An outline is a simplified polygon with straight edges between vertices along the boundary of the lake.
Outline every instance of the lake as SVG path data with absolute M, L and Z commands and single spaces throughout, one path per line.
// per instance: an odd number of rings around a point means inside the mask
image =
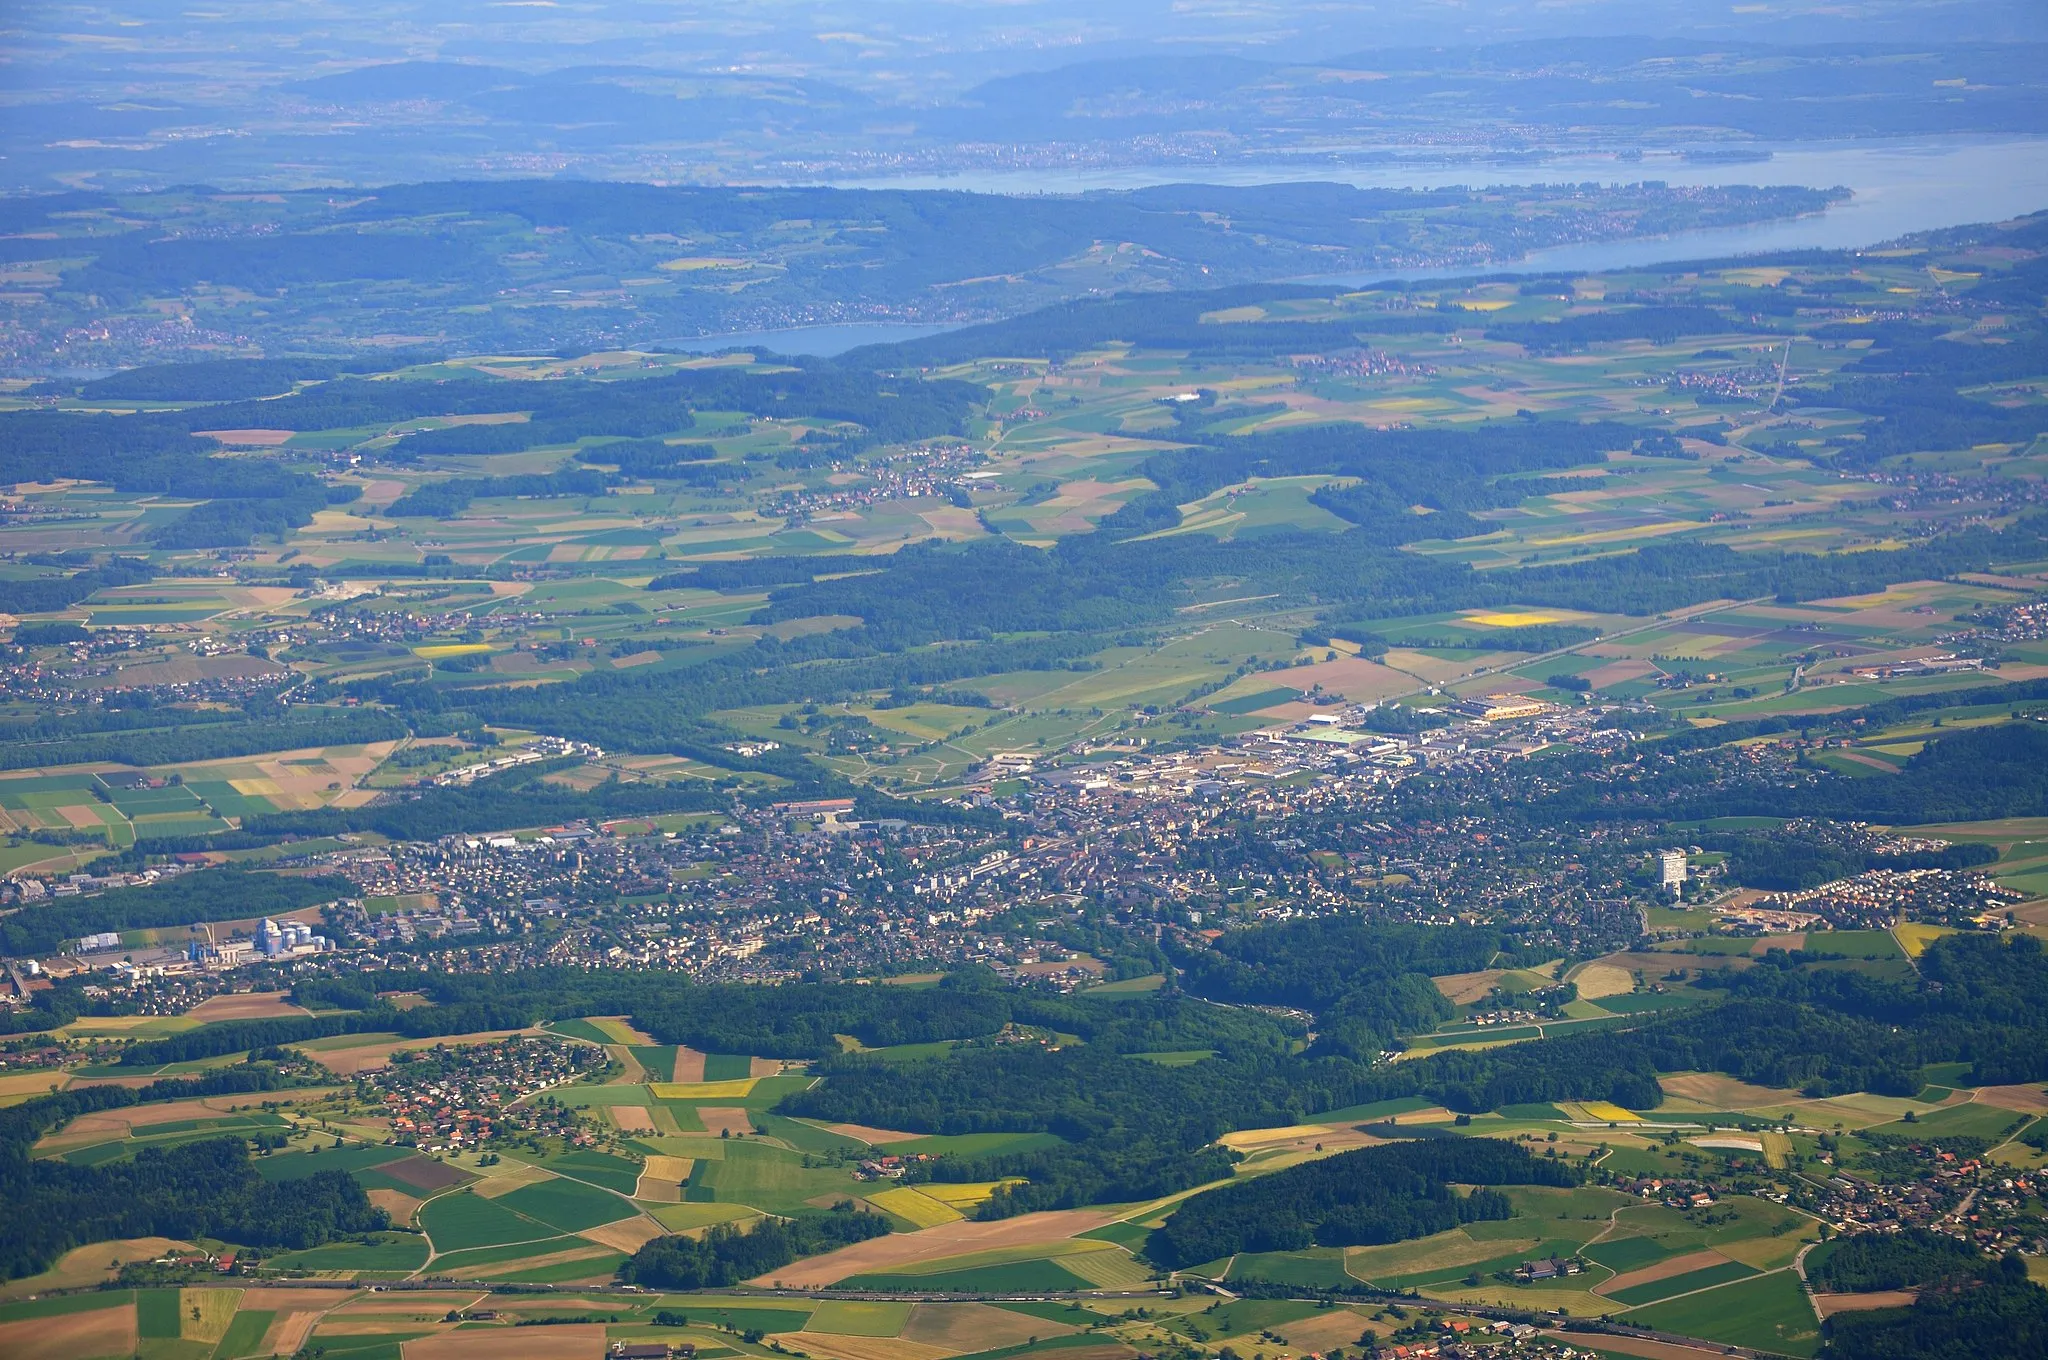
M 1388 161 L 1352 165 L 1290 164 L 1051 169 L 835 182 L 844 187 L 920 189 L 941 188 L 997 193 L 1074 193 L 1172 183 L 1249 184 L 1316 181 L 1399 188 L 1660 181 L 1677 186 L 1757 184 L 1850 188 L 1853 198 L 1812 217 L 1633 241 L 1557 247 L 1489 272 L 1539 272 L 1612 268 L 1688 259 L 1804 248 L 1860 248 L 1913 232 L 2013 217 L 2048 208 L 2048 136 L 1895 140 L 1791 145 L 1771 148 L 1768 162 L 1688 161 L 1678 154 L 1648 154 L 1636 161 L 1613 155 L 1569 155 L 1506 161 Z M 1370 278 L 1426 277 L 1479 272 L 1466 268 L 1453 271 L 1375 271 Z
M 783 354 L 832 357 L 863 345 L 899 343 L 958 328 L 950 325 L 895 323 L 836 323 L 771 330 L 760 330 L 666 340 L 659 343 L 666 349 L 695 353 L 711 353 L 731 348 L 760 348 Z
M 1861 248 L 1914 232 L 2008 218 L 2048 208 L 2048 136 L 1808 144 L 1772 148 L 1768 162 L 1694 162 L 1672 153 L 1625 161 L 1618 156 L 1558 156 L 1538 161 L 1378 163 L 1352 166 L 1302 165 L 1189 166 L 1015 171 L 836 182 L 839 187 L 920 189 L 939 188 L 1003 194 L 1067 194 L 1169 183 L 1253 184 L 1294 181 L 1338 181 L 1370 187 L 1433 188 L 1508 184 L 1663 181 L 1672 185 L 1783 184 L 1850 188 L 1854 197 L 1822 213 L 1796 219 L 1638 239 L 1554 247 L 1517 260 L 1477 267 L 1369 271 L 1301 281 L 1354 286 L 1387 280 L 1614 269 L 1784 250 Z M 669 341 L 668 347 L 697 353 L 755 345 L 789 354 L 832 356 L 865 344 L 899 342 L 942 332 L 955 327 L 893 323 L 842 323 Z

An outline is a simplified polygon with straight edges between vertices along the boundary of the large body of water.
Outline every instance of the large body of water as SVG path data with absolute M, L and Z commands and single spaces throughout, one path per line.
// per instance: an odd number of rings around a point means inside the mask
M 781 354 L 832 357 L 863 345 L 899 343 L 958 328 L 949 325 L 892 323 L 839 323 L 771 330 L 739 332 L 663 341 L 667 349 L 709 354 L 726 349 L 758 347 Z
M 2048 136 L 1803 144 L 1774 148 L 1768 162 L 1690 162 L 1678 156 L 1562 156 L 1536 161 L 1434 163 L 1414 160 L 1345 166 L 1297 164 L 1054 169 L 839 181 L 837 187 L 943 189 L 1005 194 L 1066 194 L 1192 182 L 1240 185 L 1310 181 L 1341 182 L 1367 187 L 1400 188 L 1659 181 L 1681 186 L 1757 184 L 1849 188 L 1854 196 L 1822 213 L 1790 220 L 1624 241 L 1561 246 L 1483 268 L 1379 270 L 1315 280 L 1356 286 L 1374 281 L 1498 273 L 1591 271 L 1798 249 L 1856 249 L 1915 232 L 2010 218 L 2048 208 Z M 842 324 L 674 341 L 675 347 L 702 350 L 759 344 L 786 353 L 833 355 L 863 344 L 901 341 L 948 329 L 935 326 Z

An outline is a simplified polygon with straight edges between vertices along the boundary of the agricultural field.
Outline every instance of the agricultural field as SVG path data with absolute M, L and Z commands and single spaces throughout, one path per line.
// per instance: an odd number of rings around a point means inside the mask
M 652 1341 L 693 1345 L 700 1356 L 767 1355 L 771 1343 L 835 1360 L 938 1360 L 995 1350 L 1005 1355 L 1072 1350 L 1066 1339 L 1093 1339 L 1092 1355 L 1131 1355 L 1113 1317 L 1075 1305 L 827 1301 L 712 1294 L 664 1295 L 494 1294 L 458 1285 L 438 1290 L 382 1295 L 343 1289 L 261 1285 L 111 1291 L 0 1305 L 0 1342 L 9 1354 L 48 1360 L 118 1360 L 138 1354 L 160 1360 L 249 1360 L 304 1348 L 344 1357 L 507 1357 L 511 1360 L 598 1360 L 608 1346 Z
M 989 393 L 972 440 L 930 438 L 851 459 L 819 461 L 809 441 L 846 423 L 708 408 L 658 439 L 685 440 L 693 472 L 535 493 L 526 483 L 606 465 L 587 438 L 545 439 L 527 450 L 386 456 L 407 439 L 524 417 L 431 416 L 398 434 L 390 422 L 298 427 L 242 447 L 346 453 L 358 462 L 330 475 L 356 497 L 257 547 L 238 576 L 111 586 L 49 620 L 148 626 L 102 686 L 217 683 L 291 674 L 328 682 L 412 676 L 451 691 L 554 683 L 602 673 L 657 674 L 775 636 L 851 623 L 838 615 L 771 623 L 757 615 L 771 588 L 748 581 L 694 584 L 693 565 L 817 554 L 882 562 L 908 542 L 1009 540 L 1043 546 L 1094 533 L 1104 517 L 1155 489 L 1145 459 L 1199 437 L 1259 437 L 1335 421 L 1453 426 L 1523 412 L 1676 430 L 1676 452 L 1612 451 L 1489 512 L 1486 531 L 1411 543 L 1416 555 L 1497 571 L 1670 542 L 1809 551 L 1888 544 L 1893 522 L 1810 457 L 1771 405 L 1703 401 L 1653 378 L 1684 372 L 1686 393 L 1748 383 L 1785 356 L 1775 333 L 1698 335 L 1561 357 L 1478 332 L 1553 317 L 1560 309 L 1477 283 L 1401 301 L 1471 314 L 1472 333 L 1402 330 L 1370 337 L 1389 362 L 1370 374 L 1340 375 L 1265 356 L 1221 364 L 1197 351 L 1106 342 L 1058 363 L 971 358 L 942 370 Z M 1129 734 L 1201 691 L 1187 730 L 1217 736 L 1283 715 L 1310 690 L 1363 703 L 1506 688 L 1551 695 L 1547 679 L 1569 664 L 1602 700 L 1643 701 L 1696 722 L 1816 712 L 1983 681 L 1975 671 L 1880 679 L 1858 673 L 1926 651 L 1962 621 L 2013 601 L 2008 583 L 1964 576 L 1809 602 L 1715 602 L 1655 618 L 1520 605 L 1360 620 L 1394 644 L 1371 658 L 1286 643 L 1300 615 L 1268 597 L 1207 599 L 1145 639 L 1102 639 L 1081 671 L 994 672 L 909 703 L 876 691 L 800 712 L 781 703 L 717 711 L 725 727 L 812 753 L 848 778 L 894 788 L 946 788 L 992 756 L 1034 757 Z M 271 814 L 344 805 L 475 762 L 483 754 L 459 737 L 304 746 L 181 761 L 66 761 L 0 775 L 1 867 L 72 865 L 141 840 L 212 835 Z M 1185 500 L 1167 536 L 1250 542 L 1275 533 L 1338 535 L 1351 524 L 1330 509 L 1355 477 L 1253 476 Z M 174 509 L 164 499 L 75 481 L 24 493 L 46 522 L 0 530 L 0 542 L 53 553 L 105 545 L 110 524 L 135 538 Z M 1372 328 L 1393 298 L 1369 291 L 1268 301 L 1243 314 L 1257 321 Z M 775 369 L 768 356 L 604 355 L 587 371 L 642 381 Z M 559 363 L 490 357 L 395 370 L 396 378 L 490 378 L 516 389 L 563 376 Z M 1847 772 L 1878 777 L 1908 755 L 1911 738 L 1887 733 L 1823 758 Z M 1489 646 L 1490 638 L 1549 624 L 1596 634 L 1535 658 Z M 1859 351 L 1837 346 L 1802 351 L 1800 379 L 1823 383 Z M 430 520 L 405 512 L 409 498 L 457 483 L 477 489 Z M 2048 653 L 2016 645 L 1995 676 L 2015 682 L 2048 673 Z M 1974 452 L 1981 470 L 2024 472 L 2022 452 L 1993 446 Z M 339 600 L 366 625 L 343 633 L 314 625 Z M 285 578 L 331 570 L 349 582 L 319 596 Z M 1739 271 L 1688 281 L 1709 295 L 1753 286 Z M 677 759 L 671 772 L 708 779 L 716 767 Z M 429 626 L 385 627 L 401 613 L 434 620 Z M 1301 660 L 1283 681 L 1260 668 Z
M 906 1139 L 892 1130 L 814 1127 L 771 1112 L 801 1074 L 753 1077 L 756 1059 L 653 1047 L 615 1018 L 556 1022 L 565 1036 L 641 1053 L 643 1071 L 687 1057 L 697 1082 L 611 1081 L 560 1088 L 561 1096 L 618 1125 L 612 1148 L 428 1157 L 406 1148 L 328 1136 L 348 1126 L 331 1087 L 272 1109 L 161 1106 L 88 1117 L 46 1139 L 37 1153 L 91 1166 L 194 1136 L 277 1131 L 286 1145 L 257 1161 L 262 1175 L 281 1184 L 323 1170 L 349 1170 L 394 1217 L 393 1231 L 275 1256 L 271 1265 L 348 1285 L 428 1276 L 471 1291 L 425 1315 L 344 1291 L 309 1302 L 273 1284 L 201 1291 L 200 1316 L 147 1290 L 108 1300 L 63 1334 L 116 1354 L 122 1337 L 210 1344 L 214 1356 L 256 1355 L 278 1339 L 383 1337 L 412 1350 L 479 1331 L 486 1324 L 447 1325 L 446 1313 L 484 1305 L 510 1319 L 529 1304 L 483 1291 L 490 1283 L 568 1287 L 606 1283 L 630 1253 L 654 1237 L 858 1199 L 892 1219 L 892 1235 L 795 1263 L 757 1281 L 893 1293 L 1078 1294 L 1084 1303 L 1026 1316 L 998 1305 L 679 1299 L 664 1305 L 690 1319 L 659 1334 L 754 1354 L 727 1326 L 757 1328 L 818 1355 L 952 1357 L 989 1335 L 1053 1346 L 1084 1332 L 1133 1346 L 1147 1334 L 1224 1337 L 1210 1313 L 1162 1311 L 1141 1325 L 1085 1304 L 1088 1290 L 1147 1290 L 1162 1274 L 1142 1257 L 1146 1239 L 1178 1202 L 1037 1214 L 982 1224 L 971 1215 L 995 1184 L 861 1185 L 839 1157 L 877 1147 L 975 1152 L 1030 1145 L 1015 1135 Z M 1562 1308 L 1802 1357 L 1817 1340 L 1792 1273 L 1793 1259 L 1818 1236 L 1813 1219 L 1762 1200 L 1731 1195 L 1708 1210 L 1674 1208 L 1589 1185 L 1578 1189 L 1509 1188 L 1513 1217 L 1385 1246 L 1242 1254 L 1186 1273 L 1310 1290 L 1361 1286 L 1414 1292 L 1426 1307 Z M 1666 1104 L 1649 1114 L 1595 1101 L 1508 1107 L 1457 1125 L 1446 1110 L 1412 1098 L 1330 1112 L 1313 1124 L 1240 1132 L 1227 1141 L 1247 1154 L 1237 1176 L 1250 1178 L 1378 1140 L 1375 1130 L 1525 1140 L 1621 1173 L 1686 1178 L 1718 1166 L 1783 1165 L 1785 1155 L 1812 1155 L 1812 1130 L 1831 1126 L 1852 1143 L 1858 1130 L 2008 1139 L 2048 1106 L 2034 1088 L 1966 1088 L 1946 1072 L 1915 1101 L 1862 1094 L 1819 1099 L 1703 1073 L 1665 1076 Z M 1375 1326 L 1364 1307 L 1333 1321 L 1307 1305 L 1228 1334 L 1276 1333 L 1301 1346 Z M 594 1306 L 577 1346 L 653 1335 L 655 1305 L 642 1297 Z M 154 1241 L 76 1253 L 33 1284 L 105 1279 L 109 1262 L 158 1255 L 171 1245 Z M 1553 1258 L 1583 1261 L 1580 1273 L 1529 1284 L 1510 1278 L 1518 1266 Z M 368 1045 L 315 1041 L 314 1054 L 350 1054 Z
M 1991 1168 L 2038 1171 L 2048 1101 L 2031 1068 L 1803 1064 L 1570 1081 L 1508 1063 L 1549 1041 L 1689 1018 L 1778 970 L 1822 999 L 1904 987 L 1933 1008 L 1935 968 L 2009 923 L 1842 914 L 1736 928 L 1714 914 L 1881 853 L 1759 866 L 1726 837 L 1794 826 L 1785 815 L 1609 814 L 1669 751 L 1703 803 L 1781 760 L 1780 803 L 1847 790 L 1824 822 L 1942 842 L 2000 892 L 2013 936 L 2048 937 L 2048 820 L 2025 816 L 1910 828 L 1871 814 L 1956 738 L 2018 747 L 2048 714 L 2048 651 L 2022 608 L 2048 591 L 2030 519 L 2043 468 L 2035 433 L 1933 452 L 1965 493 L 1884 447 L 1897 413 L 1808 399 L 1972 312 L 1930 297 L 1930 321 L 1871 322 L 1929 280 L 1933 255 L 1790 265 L 1764 286 L 1740 269 L 1286 291 L 1211 314 L 1103 297 L 1104 333 L 1001 348 L 897 350 L 887 371 L 734 352 L 443 358 L 396 350 L 383 371 L 302 380 L 209 435 L 200 395 L 119 414 L 80 385 L 0 395 L 1 419 L 122 421 L 304 493 L 234 543 L 180 546 L 228 503 L 67 477 L 18 484 L 0 521 L 0 584 L 18 592 L 5 664 L 25 680 L 0 767 L 0 875 L 15 883 L 0 927 L 64 975 L 61 1066 L 0 1075 L 0 1101 L 185 1075 L 258 1092 L 99 1109 L 43 1132 L 28 1150 L 80 1178 L 208 1139 L 247 1139 L 262 1189 L 312 1194 L 346 1171 L 390 1223 L 266 1259 L 284 1278 L 126 1289 L 121 1270 L 197 1244 L 137 1239 L 63 1253 L 0 1302 L 0 1352 L 163 1359 L 587 1356 L 651 1337 L 741 1356 L 775 1345 L 831 1360 L 1048 1352 L 1111 1360 L 1179 1344 L 1326 1351 L 1393 1323 L 1345 1302 L 1165 1294 L 1161 1230 L 1192 1195 L 1411 1140 L 1499 1139 L 1578 1173 L 1504 1188 L 1482 1216 L 1420 1237 L 1183 1261 L 1180 1282 L 1236 1293 L 1398 1290 L 1437 1319 L 1479 1309 L 1598 1315 L 1797 1358 L 1819 1343 L 1796 1269 L 1838 1187 L 1948 1141 Z M 140 866 L 341 876 L 290 920 L 350 931 L 347 961 L 265 956 L 258 989 L 150 1009 L 111 997 L 225 953 L 255 922 L 128 918 L 83 960 L 101 885 L 76 871 Z M 598 1294 L 648 1242 L 844 1207 L 893 1231 L 746 1276 L 791 1296 Z M 1311 1013 L 1348 972 L 1298 986 L 1229 950 L 1254 930 L 1279 938 L 1326 911 L 1448 939 L 1443 957 L 1394 981 L 1402 1020 Z M 578 1058 L 532 1082 L 391 1096 L 385 1080 L 517 1034 Z M 1173 1111 L 1193 1111 L 1157 1165 L 1104 1167 L 1101 1138 Z M 986 1108 L 950 1110 L 966 1080 L 1072 1064 L 1071 1108 L 1032 1104 L 1049 1083 L 987 1081 Z M 1704 298 L 1676 334 L 1605 334 L 1640 317 L 1608 296 Z M 1648 846 L 1699 842 L 1686 860 L 1712 897 L 1659 893 Z M 1570 831 L 1508 817 L 1567 806 L 1577 771 L 1614 775 Z M 1497 795 L 1485 815 L 1414 814 L 1401 789 Z M 2042 394 L 2024 373 L 1979 404 L 2018 430 Z M 732 261 L 678 242 L 660 274 L 718 280 Z M 1054 1210 L 983 1219 L 1026 1176 Z M 1967 778 L 1913 818 L 1983 813 Z M 929 1179 L 928 1157 L 971 1163 L 970 1180 Z M 28 1010 L 55 984 L 7 976 Z M 1248 1053 L 1301 1085 L 1248 1079 Z

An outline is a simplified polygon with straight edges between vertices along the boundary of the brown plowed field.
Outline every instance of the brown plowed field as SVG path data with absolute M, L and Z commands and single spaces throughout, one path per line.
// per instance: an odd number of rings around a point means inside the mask
M 580 1235 L 585 1239 L 611 1249 L 629 1254 L 634 1253 L 647 1242 L 664 1235 L 665 1230 L 658 1224 L 643 1216 L 631 1218 L 585 1230 Z
M 922 1135 L 872 1126 L 844 1123 L 824 1125 L 829 1131 L 873 1145 L 879 1145 L 907 1141 Z
M 453 1331 L 404 1343 L 404 1360 L 600 1360 L 605 1353 L 606 1335 L 603 1325 L 572 1324 L 529 1328 L 484 1328 L 468 1331 Z
M 1072 1333 L 1076 1328 L 980 1303 L 917 1304 L 899 1339 L 961 1353 L 996 1349 L 1024 1343 L 1033 1336 L 1044 1339 Z
M 2048 1087 L 2029 1085 L 1990 1086 L 1978 1088 L 1973 1098 L 1979 1103 L 2023 1113 L 2040 1114 L 2048 1113 Z
M 647 1108 L 642 1106 L 613 1106 L 608 1108 L 612 1121 L 621 1131 L 626 1133 L 655 1132 L 655 1124 Z
M 1634 1286 L 1658 1281 L 1728 1263 L 1728 1258 L 1713 1250 L 1703 1250 L 1673 1257 L 1617 1276 L 1595 1287 L 1593 1292 L 1605 1295 Z
M 958 1352 L 951 1349 L 906 1341 L 895 1337 L 862 1337 L 812 1332 L 806 1330 L 787 1335 L 781 1339 L 822 1360 L 945 1360 Z
M 1641 1357 L 1645 1360 L 1722 1360 L 1726 1348 L 1705 1344 L 1692 1346 L 1615 1334 L 1601 1334 L 1597 1337 L 1599 1349 L 1606 1352 Z M 1543 1333 L 1553 1340 L 1569 1346 L 1586 1346 L 1592 1344 L 1584 1334 L 1553 1332 Z
M 676 1050 L 672 1081 L 679 1083 L 701 1083 L 704 1079 L 705 1053 L 680 1045 Z
M 1023 1215 L 1009 1219 L 986 1222 L 964 1220 L 910 1233 L 892 1234 L 801 1261 L 766 1274 L 751 1283 L 769 1285 L 778 1279 L 792 1285 L 821 1287 L 855 1274 L 893 1271 L 924 1261 L 1000 1248 L 1065 1240 L 1116 1220 L 1115 1212 L 1100 1210 L 1066 1210 Z
M 426 1191 L 434 1191 L 465 1183 L 475 1178 L 471 1174 L 453 1166 L 415 1155 L 377 1167 L 379 1172 Z
M 89 1312 L 0 1323 L 0 1355 L 12 1360 L 96 1360 L 100 1357 L 126 1357 L 134 1354 L 139 1342 L 135 1312 L 131 1305 L 93 1310 Z
M 321 1314 L 311 1311 L 286 1311 L 276 1315 L 257 1348 L 260 1353 L 273 1356 L 294 1355 L 304 1346 Z
M 284 992 L 230 994 L 211 997 L 187 1013 L 189 1017 L 207 1023 L 230 1020 L 307 1016 L 312 1013 L 302 1007 L 289 1003 Z
M 697 1112 L 707 1133 L 715 1137 L 729 1131 L 736 1135 L 744 1135 L 753 1132 L 752 1116 L 746 1109 L 737 1107 L 717 1107 L 699 1106 Z
M 387 1188 L 373 1188 L 365 1192 L 371 1203 L 389 1213 L 394 1223 L 403 1226 L 412 1226 L 416 1212 L 422 1203 L 420 1199 Z

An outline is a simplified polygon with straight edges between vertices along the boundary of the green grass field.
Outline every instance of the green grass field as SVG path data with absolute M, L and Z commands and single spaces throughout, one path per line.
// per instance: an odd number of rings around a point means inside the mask
M 1650 1328 L 1728 1345 L 1746 1346 L 1800 1357 L 1813 1356 L 1819 1341 L 1819 1324 L 1792 1271 L 1778 1271 L 1629 1312 L 1621 1319 Z
M 840 1288 L 882 1291 L 927 1291 L 972 1293 L 993 1293 L 1088 1289 L 1092 1285 L 1052 1260 L 1032 1260 L 964 1269 L 920 1274 L 861 1274 L 837 1283 Z
M 693 1171 L 689 1193 L 708 1192 L 705 1197 L 718 1203 L 741 1204 L 771 1213 L 792 1214 L 815 1208 L 809 1201 L 823 1195 L 849 1195 L 854 1187 L 845 1169 L 833 1167 L 805 1168 L 801 1154 L 753 1140 L 722 1140 L 722 1160 L 699 1160 Z
M 807 1327 L 808 1331 L 850 1336 L 871 1337 L 893 1337 L 898 1335 L 910 1318 L 911 1305 L 905 1303 L 841 1300 L 826 1300 L 819 1303 Z
M 145 1339 L 177 1339 L 180 1334 L 180 1292 L 176 1287 L 141 1290 L 136 1295 L 136 1310 L 139 1336 Z
M 1760 1272 L 1738 1262 L 1727 1262 L 1663 1279 L 1612 1291 L 1608 1296 L 1619 1302 L 1634 1306 L 1644 1305 L 1754 1276 Z
M 329 1148 L 316 1151 L 279 1152 L 267 1157 L 256 1158 L 253 1164 L 260 1175 L 273 1182 L 282 1182 L 307 1177 L 325 1170 L 361 1171 L 399 1161 L 410 1155 L 410 1150 L 402 1147 L 354 1146 L 337 1149 Z
M 812 1307 L 787 1307 L 715 1298 L 685 1297 L 669 1305 L 672 1310 L 686 1315 L 693 1325 L 709 1325 L 743 1331 L 757 1330 L 770 1335 L 804 1330 L 813 1313 Z
M 1593 1243 L 1584 1248 L 1581 1253 L 1588 1259 L 1621 1274 L 1653 1263 L 1675 1254 L 1659 1238 L 1647 1236 L 1635 1236 Z
M 2026 1115 L 1988 1105 L 1967 1103 L 1918 1114 L 1912 1123 L 1901 1121 L 1874 1126 L 1874 1130 L 1892 1135 L 1935 1137 L 1948 1136 L 1981 1137 L 1997 1143 L 2027 1121 Z
M 573 1248 L 588 1246 L 587 1240 L 568 1234 L 548 1236 L 539 1240 L 499 1246 L 473 1248 L 440 1254 L 434 1258 L 435 1272 L 465 1270 L 480 1266 L 514 1263 Z
M 615 1040 L 585 1019 L 574 1018 L 565 1020 L 550 1021 L 542 1027 L 547 1030 L 568 1037 L 581 1039 L 602 1045 L 613 1044 Z
M 34 1299 L 0 1303 L 0 1322 L 31 1321 L 42 1318 L 63 1316 L 115 1307 L 126 1307 L 136 1300 L 136 1292 L 128 1290 L 107 1290 L 58 1295 Z
M 1297 1252 L 1242 1253 L 1233 1261 L 1226 1281 L 1253 1280 L 1300 1286 L 1311 1289 L 1342 1288 L 1353 1286 L 1358 1282 L 1346 1271 L 1343 1250 L 1334 1248 L 1315 1248 Z
M 535 1240 L 557 1234 L 558 1230 L 504 1206 L 510 1196 L 488 1201 L 466 1190 L 434 1198 L 420 1211 L 419 1220 L 438 1252 Z
M 603 1190 L 569 1180 L 555 1179 L 521 1187 L 491 1202 L 515 1213 L 566 1232 L 576 1232 L 630 1216 L 637 1211 L 629 1202 Z
M 746 1055 L 706 1054 L 702 1081 L 711 1082 L 746 1079 L 751 1074 L 752 1058 Z
M 566 1152 L 540 1163 L 558 1175 L 575 1180 L 588 1182 L 629 1196 L 636 1188 L 641 1164 L 622 1157 L 587 1149 L 579 1149 Z
M 563 1261 L 526 1269 L 515 1269 L 505 1272 L 502 1277 L 505 1282 L 516 1284 L 560 1284 L 591 1281 L 609 1282 L 626 1258 L 621 1252 L 571 1261 Z
M 885 1151 L 905 1156 L 923 1154 L 935 1156 L 948 1155 L 971 1157 L 1020 1152 L 1057 1145 L 1060 1141 L 1056 1135 L 1039 1133 L 985 1133 L 954 1135 L 933 1135 L 885 1145 Z
M 272 1263 L 281 1267 L 318 1271 L 411 1271 L 423 1266 L 429 1257 L 426 1240 L 415 1233 L 389 1232 L 371 1235 L 368 1241 L 343 1241 L 296 1252 L 285 1253 L 273 1258 Z

